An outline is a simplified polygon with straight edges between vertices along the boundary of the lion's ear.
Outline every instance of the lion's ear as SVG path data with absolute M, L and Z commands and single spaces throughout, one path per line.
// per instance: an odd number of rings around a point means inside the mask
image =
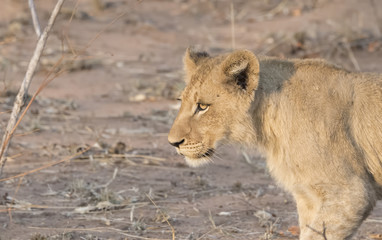
M 193 73 L 201 61 L 202 60 L 209 57 L 209 55 L 207 52 L 203 51 L 198 51 L 193 47 L 189 47 L 186 51 L 184 58 L 184 65 L 186 74 L 189 75 Z
M 221 66 L 223 73 L 226 77 L 224 81 L 229 84 L 239 88 L 248 92 L 251 92 L 257 89 L 259 78 L 259 63 L 257 57 L 251 52 L 247 50 L 239 50 L 234 52 L 227 56 L 227 57 L 223 62 Z

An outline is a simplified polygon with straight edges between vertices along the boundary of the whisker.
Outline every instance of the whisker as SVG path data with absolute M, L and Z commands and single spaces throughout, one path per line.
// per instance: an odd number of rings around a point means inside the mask
M 222 158 L 219 154 L 215 154 L 214 157 L 215 158 L 221 161 L 225 160 L 223 158 L 223 156 Z

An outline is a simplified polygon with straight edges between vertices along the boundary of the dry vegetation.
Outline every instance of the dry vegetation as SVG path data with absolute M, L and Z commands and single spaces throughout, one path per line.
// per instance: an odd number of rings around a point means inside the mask
M 334 0 L 263 0 L 251 1 L 163 0 L 109 0 L 67 0 L 50 37 L 40 65 L 31 87 L 29 98 L 37 91 L 49 74 L 60 73 L 36 98 L 16 131 L 0 183 L 0 239 L 58 239 L 186 239 L 191 240 L 226 239 L 297 239 L 298 234 L 296 210 L 291 196 L 279 189 L 268 175 L 263 159 L 255 152 L 247 152 L 227 145 L 219 149 L 215 163 L 202 169 L 189 169 L 167 142 L 166 136 L 179 105 L 175 100 L 183 86 L 181 57 L 187 45 L 200 44 L 212 53 L 226 52 L 232 48 L 248 48 L 257 53 L 285 57 L 322 57 L 352 70 L 381 72 L 382 46 L 382 4 L 378 1 Z M 1 130 L 5 128 L 18 89 L 36 42 L 36 38 L 27 2 L 22 0 L 4 0 L 0 13 L 0 76 Z M 380 202 L 358 232 L 356 239 L 382 239 L 382 206 Z M 54 3 L 47 0 L 34 0 L 42 27 L 46 23 Z

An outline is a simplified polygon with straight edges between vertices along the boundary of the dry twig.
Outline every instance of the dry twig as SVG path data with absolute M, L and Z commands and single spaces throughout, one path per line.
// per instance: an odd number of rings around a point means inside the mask
M 345 38 L 344 43 L 345 49 L 347 50 L 349 58 L 353 65 L 357 71 L 361 71 L 361 69 L 357 60 L 352 50 L 348 40 L 346 39 Z
M 370 0 L 371 5 L 374 15 L 376 19 L 377 24 L 379 32 L 379 36 L 380 35 L 382 34 L 382 19 L 378 11 L 379 8 L 378 7 L 376 4 L 375 0 Z
M 235 39 L 235 20 L 234 9 L 234 5 L 232 1 L 231 2 L 230 8 L 231 22 L 231 33 L 232 49 L 234 50 L 236 48 Z
M 129 234 L 122 230 L 110 227 L 104 227 L 84 228 L 56 228 L 36 227 L 31 227 L 31 226 L 27 228 L 41 230 L 48 230 L 52 231 L 53 230 L 58 231 L 62 231 L 66 232 L 71 231 L 79 231 L 84 232 L 82 231 L 97 232 L 115 232 L 127 237 L 134 239 L 153 240 L 165 240 L 167 239 L 151 238 L 145 237 Z
M 41 55 L 44 48 L 46 44 L 49 33 L 61 8 L 65 0 L 58 0 L 56 5 L 52 12 L 51 16 L 47 25 L 38 41 L 33 55 L 30 61 L 23 81 L 21 85 L 18 93 L 16 97 L 12 112 L 6 129 L 3 137 L 0 154 L 0 176 L 6 161 L 7 151 L 13 134 L 17 126 L 16 124 L 20 113 L 21 109 L 25 103 L 25 99 L 27 95 L 28 89 L 39 61 Z
M 37 172 L 50 167 L 53 166 L 57 165 L 61 163 L 69 161 L 74 158 L 79 156 L 88 151 L 92 147 L 89 147 L 75 154 L 62 159 L 51 163 L 46 164 L 40 167 L 23 173 L 13 176 L 6 178 L 0 179 L 0 182 L 2 182 L 17 178 L 23 177 L 32 173 Z
M 311 226 L 308 225 L 306 226 L 314 232 L 322 236 L 324 240 L 327 240 L 326 233 L 326 229 L 325 222 L 323 222 L 323 228 L 322 232 L 311 227 Z
M 38 38 L 41 36 L 41 29 L 37 14 L 35 9 L 34 0 L 28 0 L 29 8 L 30 8 L 33 22 L 33 24 L 36 34 Z
M 165 215 L 163 211 L 159 208 L 149 195 L 150 194 L 146 194 L 147 197 L 160 212 L 167 223 L 171 229 L 172 233 L 172 240 L 175 240 L 175 230 L 168 220 L 168 219 Z

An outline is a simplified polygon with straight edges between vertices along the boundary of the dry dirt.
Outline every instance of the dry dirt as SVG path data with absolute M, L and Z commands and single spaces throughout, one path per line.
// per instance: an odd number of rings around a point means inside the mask
M 57 21 L 30 89 L 30 95 L 34 94 L 49 73 L 64 70 L 39 95 L 19 126 L 11 146 L 8 160 L 1 178 L 6 178 L 63 160 L 64 162 L 21 177 L 0 182 L 0 239 L 172 239 L 174 233 L 176 239 L 297 239 L 297 215 L 293 198 L 275 185 L 267 172 L 264 159 L 257 153 L 230 146 L 220 148 L 213 164 L 202 168 L 192 169 L 184 165 L 183 160 L 167 142 L 167 134 L 178 107 L 177 96 L 184 85 L 182 78 L 182 55 L 188 45 L 199 45 L 214 54 L 229 51 L 234 47 L 252 49 L 255 53 L 286 57 L 322 57 L 351 70 L 382 72 L 381 59 L 382 1 L 336 0 L 259 0 L 255 1 L 203 0 L 67 0 Z M 1 129 L 5 128 L 13 101 L 33 51 L 36 40 L 26 0 L 2 0 L 0 11 L 0 45 Z M 382 204 L 378 203 L 371 216 L 364 222 L 354 239 L 382 239 Z M 45 25 L 55 1 L 35 0 L 41 24 Z M 231 15 L 232 5 L 235 18 L 233 35 Z M 79 157 L 70 157 L 83 150 L 89 150 Z M 57 67 L 53 66 L 63 56 L 63 62 Z M 70 21 L 74 8 L 76 13 Z

